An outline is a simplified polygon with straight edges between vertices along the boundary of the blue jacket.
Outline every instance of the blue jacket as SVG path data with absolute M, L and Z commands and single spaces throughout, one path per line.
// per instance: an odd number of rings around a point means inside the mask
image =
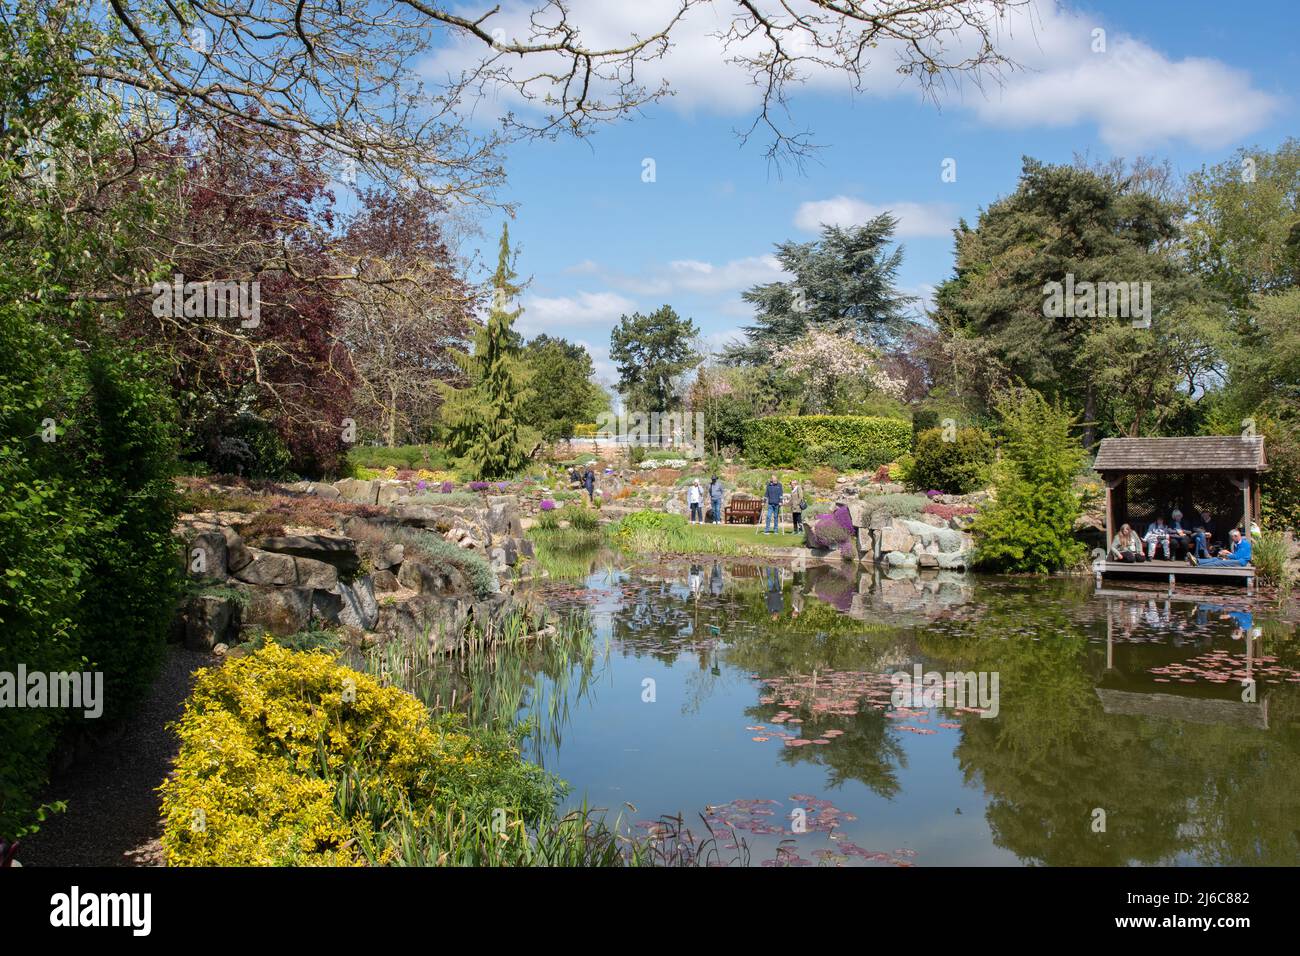
M 1251 543 L 1247 538 L 1243 537 L 1232 550 L 1228 557 L 1231 559 L 1240 561 L 1244 564 L 1249 564 L 1252 556 L 1252 548 Z
M 766 489 L 766 500 L 769 505 L 781 505 L 784 492 L 782 484 L 778 482 L 768 482 Z

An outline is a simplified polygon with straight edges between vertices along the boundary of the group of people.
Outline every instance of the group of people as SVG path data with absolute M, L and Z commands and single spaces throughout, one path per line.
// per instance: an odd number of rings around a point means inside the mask
M 766 505 L 763 534 L 780 534 L 780 509 L 786 499 L 784 488 L 777 475 L 773 472 L 766 487 L 764 498 Z M 802 532 L 802 514 L 808 502 L 798 480 L 793 480 L 788 498 L 788 503 L 792 518 L 792 533 L 797 534 Z
M 807 503 L 807 498 L 798 481 L 793 481 L 788 497 L 778 477 L 774 472 L 767 485 L 764 496 L 766 508 L 763 534 L 775 534 L 780 532 L 780 511 L 783 504 L 788 504 L 792 518 L 792 533 L 802 533 L 802 515 Z M 691 524 L 705 524 L 704 504 L 706 492 L 699 479 L 695 479 L 688 485 L 687 494 Z M 724 486 L 719 476 L 713 475 L 707 490 L 711 521 L 717 525 L 723 522 Z
M 705 492 L 699 479 L 693 480 L 688 487 L 687 496 L 690 512 L 690 524 L 705 524 L 704 509 L 704 502 Z M 718 475 L 712 475 L 707 493 L 710 504 L 710 513 L 712 522 L 716 524 L 721 523 L 724 492 L 723 485 Z
M 589 463 L 581 473 L 576 467 L 570 470 L 569 477 L 572 484 L 580 487 L 588 493 L 589 501 L 594 503 L 594 492 L 596 481 L 595 473 Z
M 1229 534 L 1230 548 L 1219 542 L 1215 522 L 1207 511 L 1201 511 L 1197 522 L 1190 528 L 1184 524 L 1182 511 L 1173 509 L 1169 524 L 1160 515 L 1148 526 L 1144 535 L 1139 536 L 1129 523 L 1124 523 L 1111 543 L 1110 556 L 1112 560 L 1135 563 L 1155 560 L 1158 552 L 1167 560 L 1185 560 L 1193 566 L 1214 567 L 1243 567 L 1249 565 L 1251 558 L 1251 542 L 1239 529 L 1233 528 Z

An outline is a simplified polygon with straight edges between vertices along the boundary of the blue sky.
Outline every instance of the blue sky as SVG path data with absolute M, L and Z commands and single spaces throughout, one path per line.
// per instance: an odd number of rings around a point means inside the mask
M 757 140 L 742 149 L 734 132 L 755 115 L 745 76 L 724 65 L 700 24 L 683 23 L 682 42 L 661 68 L 679 94 L 583 141 L 533 142 L 513 146 L 507 156 L 508 185 L 498 198 L 518 205 L 511 236 L 522 246 L 519 271 L 530 279 L 519 326 L 525 334 L 559 334 L 588 345 L 603 380 L 614 380 L 607 354 L 610 331 L 621 313 L 671 304 L 718 344 L 735 334 L 749 314 L 738 293 L 756 283 L 781 278 L 770 255 L 778 241 L 812 239 L 819 221 L 850 223 L 885 208 L 900 214 L 905 255 L 899 284 L 922 297 L 952 270 L 951 227 L 961 216 L 973 221 L 981 207 L 1014 189 L 1023 154 L 1063 163 L 1082 150 L 1097 158 L 1146 154 L 1169 159 L 1180 174 L 1227 158 L 1239 147 L 1271 147 L 1300 132 L 1294 79 L 1300 74 L 1294 3 L 1262 2 L 1241 13 L 1209 0 L 1148 0 L 1142 3 L 1037 4 L 1032 21 L 1011 25 L 1006 47 L 1025 68 L 986 90 L 955 92 L 936 107 L 885 68 L 869 91 L 852 96 L 837 77 L 816 79 L 792 101 L 793 125 L 811 129 L 822 148 L 803 170 L 771 168 Z M 574 19 L 602 37 L 625 26 L 607 9 L 575 1 Z M 502 215 L 483 220 L 482 257 L 492 263 Z M 956 182 L 941 181 L 944 159 L 956 160 Z M 655 162 L 655 182 L 642 182 L 642 163 Z M 1106 51 L 1092 50 L 1096 29 L 1105 30 Z

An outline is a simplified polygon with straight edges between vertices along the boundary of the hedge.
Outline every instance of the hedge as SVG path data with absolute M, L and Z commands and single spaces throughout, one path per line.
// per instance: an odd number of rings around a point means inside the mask
M 815 415 L 794 417 L 769 417 L 751 420 L 745 426 L 745 453 L 751 464 L 767 467 L 791 467 L 833 462 L 838 457 L 846 467 L 871 469 L 889 463 L 910 449 L 913 428 L 906 419 L 859 416 Z

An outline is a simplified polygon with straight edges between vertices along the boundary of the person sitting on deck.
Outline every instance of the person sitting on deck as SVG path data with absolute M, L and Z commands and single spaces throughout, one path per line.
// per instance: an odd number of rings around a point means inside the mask
M 1142 541 L 1136 533 L 1128 523 L 1124 523 L 1112 541 L 1110 555 L 1113 560 L 1125 562 L 1142 562 L 1146 560 L 1143 550 Z
M 1214 556 L 1220 550 L 1218 544 L 1214 543 L 1217 533 L 1215 524 L 1209 512 L 1202 509 L 1200 513 L 1200 519 L 1195 528 L 1192 537 L 1195 556 L 1199 558 L 1208 558 Z
M 1174 509 L 1171 514 L 1171 522 L 1168 528 L 1170 545 L 1173 551 L 1173 560 L 1182 560 L 1192 549 L 1192 542 L 1191 533 L 1182 523 L 1183 514 L 1181 510 Z
M 1240 530 L 1233 528 L 1230 537 L 1233 548 L 1227 557 L 1211 558 L 1200 560 L 1194 555 L 1188 554 L 1188 562 L 1194 566 L 1205 567 L 1244 567 L 1249 565 L 1252 557 L 1252 549 L 1251 542 L 1241 534 Z
M 1169 529 L 1162 517 L 1157 517 L 1154 523 L 1149 526 L 1143 540 L 1147 546 L 1147 560 L 1155 560 L 1157 546 L 1162 547 L 1164 559 L 1169 560 L 1170 554 Z

